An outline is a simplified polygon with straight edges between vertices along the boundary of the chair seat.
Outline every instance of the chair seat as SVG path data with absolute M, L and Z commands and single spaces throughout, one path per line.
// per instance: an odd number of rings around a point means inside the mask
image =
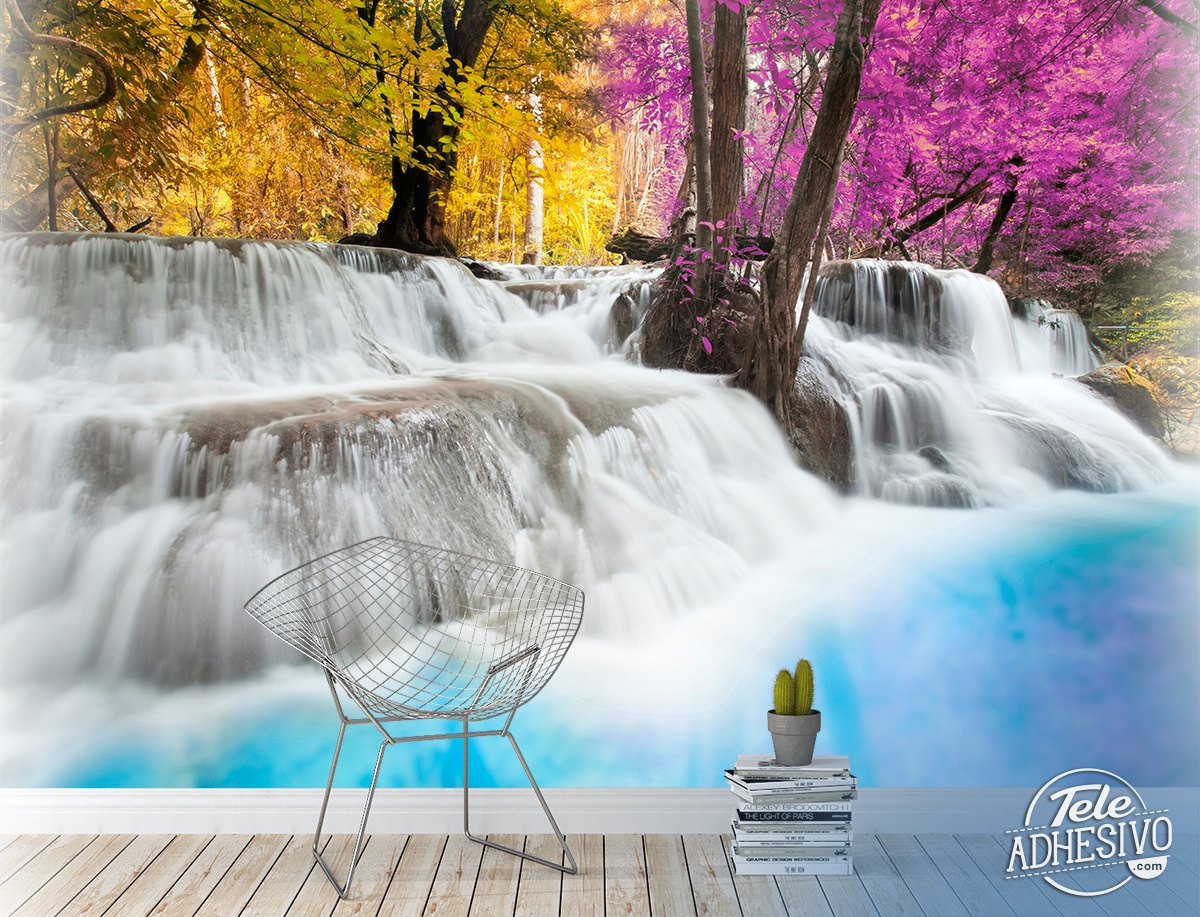
M 297 650 L 322 665 L 351 696 L 373 714 L 387 717 L 482 719 L 499 715 L 537 695 L 557 668 L 580 625 L 584 594 L 577 588 L 533 571 L 452 551 L 379 536 L 335 551 L 295 568 L 267 584 L 245 605 L 250 614 Z M 503 667 L 504 660 L 535 650 L 531 667 Z

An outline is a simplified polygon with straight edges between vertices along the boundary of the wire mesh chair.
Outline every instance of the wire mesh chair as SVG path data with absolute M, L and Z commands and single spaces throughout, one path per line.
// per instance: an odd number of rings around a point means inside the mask
M 518 567 L 419 544 L 379 536 L 326 554 L 273 580 L 246 602 L 246 610 L 272 632 L 323 667 L 341 724 L 313 841 L 313 855 L 342 899 L 347 896 L 358 861 L 385 749 L 401 742 L 462 738 L 464 742 L 463 833 L 472 840 L 574 875 L 577 864 L 509 728 L 518 707 L 535 697 L 559 667 L 581 623 L 585 596 L 578 588 Z M 555 863 L 473 835 L 469 823 L 469 738 L 502 735 L 510 742 L 565 855 L 568 864 Z M 345 883 L 340 885 L 320 853 L 321 832 L 347 725 L 372 724 L 383 734 Z M 433 718 L 462 720 L 462 732 L 400 737 L 388 732 L 385 723 Z M 502 728 L 470 731 L 470 722 L 506 716 Z M 365 716 L 347 716 L 338 691 L 339 687 Z

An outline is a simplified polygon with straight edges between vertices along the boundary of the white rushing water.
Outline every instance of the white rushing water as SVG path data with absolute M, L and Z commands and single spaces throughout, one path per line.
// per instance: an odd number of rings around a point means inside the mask
M 1127 420 L 1061 371 L 1044 328 L 1011 319 L 996 285 L 973 275 L 865 264 L 848 268 L 820 291 L 807 347 L 825 366 L 856 428 L 856 496 L 845 497 L 797 467 L 772 418 L 754 399 L 714 378 L 644 369 L 627 361 L 630 333 L 646 308 L 653 271 L 639 268 L 575 269 L 499 268 L 506 280 L 479 281 L 453 262 L 334 246 L 44 234 L 0 241 L 4 285 L 0 481 L 3 488 L 2 782 L 320 783 L 304 768 L 246 776 L 270 723 L 317 718 L 323 684 L 243 612 L 243 603 L 263 582 L 318 554 L 381 533 L 513 561 L 581 586 L 588 593 L 584 634 L 525 729 L 552 783 L 713 782 L 730 743 L 763 743 L 740 711 L 758 708 L 777 655 L 827 651 L 826 671 L 847 663 L 846 634 L 883 633 L 871 604 L 920 566 L 1044 541 L 1052 552 L 1101 518 L 1120 540 L 1152 516 L 1141 493 L 1172 520 L 1188 505 L 1177 469 Z M 871 747 L 848 723 L 875 675 L 845 671 L 843 741 Z M 962 717 L 949 702 L 927 746 L 940 754 Z M 45 757 L 64 728 L 110 739 Z M 653 730 L 690 749 L 666 764 Z M 1005 780 L 1007 772 L 978 763 L 974 780 Z M 562 751 L 562 736 L 577 735 L 589 754 Z M 1002 508 L 968 513 L 931 509 L 943 505 Z M 53 719 L 23 714 L 39 698 Z M 879 780 L 911 779 L 897 762 Z M 652 776 L 633 764 L 638 754 L 656 762 Z M 183 737 L 163 747 L 165 722 Z M 497 758 L 495 781 L 510 779 Z
M 1041 309 L 1028 320 L 1015 321 L 997 284 L 965 270 L 937 271 L 924 266 L 874 260 L 831 264 L 814 300 L 814 319 L 806 337 L 806 350 L 826 362 L 858 427 L 856 459 L 860 491 L 898 502 L 952 506 L 1011 505 L 1047 489 L 1063 485 L 1101 492 L 1143 488 L 1162 478 L 1165 466 L 1160 453 L 1133 425 L 1068 376 L 1077 376 L 1098 366 L 1077 314 Z

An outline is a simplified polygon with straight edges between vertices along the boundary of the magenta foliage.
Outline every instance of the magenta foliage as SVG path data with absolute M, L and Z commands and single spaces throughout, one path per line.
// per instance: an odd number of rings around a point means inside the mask
M 920 220 L 968 190 L 977 191 L 944 218 L 907 237 L 904 248 L 912 257 L 951 265 L 975 262 L 1005 189 L 1015 186 L 1015 202 L 996 239 L 996 268 L 1036 286 L 1054 288 L 1094 279 L 1098 271 L 1126 260 L 1144 260 L 1169 244 L 1174 233 L 1199 229 L 1195 157 L 1198 148 L 1195 38 L 1131 0 L 887 0 L 873 34 L 833 222 L 832 241 L 839 256 L 888 249 Z M 820 0 L 762 0 L 752 8 L 750 23 L 750 123 L 746 132 L 747 196 L 740 215 L 746 226 L 772 231 L 782 215 L 819 101 L 819 92 L 796 110 L 815 65 L 824 63 L 838 8 Z M 683 53 L 683 17 L 666 12 L 658 22 L 627 22 L 618 27 L 609 64 L 609 103 L 616 117 L 639 105 L 666 141 L 681 149 L 686 139 L 689 84 Z

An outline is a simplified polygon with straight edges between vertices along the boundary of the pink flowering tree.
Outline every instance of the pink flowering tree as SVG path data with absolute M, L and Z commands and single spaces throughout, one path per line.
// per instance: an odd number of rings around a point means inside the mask
M 870 39 L 857 110 L 846 148 L 827 246 L 837 256 L 905 257 L 994 273 L 1015 287 L 1048 292 L 1088 284 L 1112 266 L 1146 259 L 1167 247 L 1179 233 L 1196 231 L 1197 53 L 1196 10 L 1183 0 L 1066 0 L 1053 4 L 1021 0 L 887 0 Z M 762 0 L 748 8 L 747 50 L 748 92 L 743 139 L 744 193 L 733 220 L 752 232 L 778 233 L 819 109 L 838 9 L 817 0 Z M 682 183 L 690 93 L 683 18 L 647 10 L 647 21 L 627 20 L 618 26 L 606 64 L 610 76 L 608 102 L 615 118 L 639 107 L 679 156 L 660 178 L 672 191 Z M 664 208 L 682 206 L 675 193 L 657 195 Z M 701 7 L 711 24 L 715 10 Z M 725 164 L 714 158 L 714 174 Z

